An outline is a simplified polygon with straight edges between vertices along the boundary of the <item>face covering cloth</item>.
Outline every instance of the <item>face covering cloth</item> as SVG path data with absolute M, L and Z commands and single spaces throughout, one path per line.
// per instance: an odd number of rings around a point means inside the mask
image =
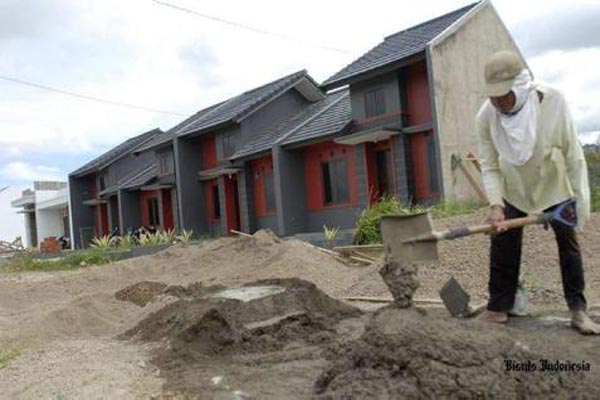
M 511 90 L 516 98 L 515 104 L 509 113 L 505 114 L 497 110 L 494 114 L 491 125 L 491 137 L 498 152 L 501 157 L 514 165 L 520 166 L 526 163 L 532 156 L 536 142 L 539 111 L 539 102 L 534 84 L 528 71 L 524 70 L 516 77 Z

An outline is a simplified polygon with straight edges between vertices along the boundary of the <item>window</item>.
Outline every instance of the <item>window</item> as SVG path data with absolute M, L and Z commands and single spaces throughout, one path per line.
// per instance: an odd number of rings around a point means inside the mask
M 235 144 L 234 139 L 235 137 L 233 133 L 232 133 L 222 136 L 222 148 L 223 156 L 222 158 L 224 159 L 232 155 L 235 151 Z
M 215 219 L 219 219 L 221 215 L 220 212 L 219 190 L 218 184 L 214 184 L 212 187 L 212 193 L 213 213 L 213 218 Z
M 149 225 L 155 227 L 160 225 L 159 211 L 159 207 L 158 198 L 155 197 L 147 199 L 148 213 L 148 221 Z
M 263 176 L 264 182 L 265 197 L 266 209 L 267 212 L 274 212 L 276 209 L 274 191 L 274 183 L 273 170 L 265 172 Z
M 171 174 L 173 171 L 173 164 L 172 153 L 168 152 L 164 153 L 160 153 L 158 156 L 159 160 L 159 173 L 160 175 L 164 175 Z
M 100 191 L 102 191 L 106 189 L 106 187 L 107 173 L 103 172 L 99 177 L 99 181 Z
M 321 163 L 323 189 L 323 200 L 325 205 L 345 203 L 349 201 L 349 199 L 347 165 L 347 160 L 344 158 L 331 161 Z
M 385 114 L 386 110 L 385 101 L 385 93 L 383 89 L 378 89 L 365 93 L 365 114 L 366 118 L 368 118 L 380 115 Z

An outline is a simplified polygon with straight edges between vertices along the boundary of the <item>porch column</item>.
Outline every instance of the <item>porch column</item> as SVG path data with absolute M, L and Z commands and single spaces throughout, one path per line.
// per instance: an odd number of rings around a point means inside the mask
M 369 205 L 369 198 L 368 177 L 366 165 L 366 147 L 364 143 L 362 143 L 354 146 L 355 155 L 356 159 L 356 175 L 358 195 L 358 205 L 361 210 L 367 208 Z
M 408 181 L 409 177 L 412 179 L 412 163 L 409 150 L 407 153 L 405 145 L 406 144 L 405 135 L 401 134 L 392 137 L 392 146 L 395 174 L 397 192 L 397 196 L 401 202 L 401 203 L 406 205 L 411 200 L 412 192 Z

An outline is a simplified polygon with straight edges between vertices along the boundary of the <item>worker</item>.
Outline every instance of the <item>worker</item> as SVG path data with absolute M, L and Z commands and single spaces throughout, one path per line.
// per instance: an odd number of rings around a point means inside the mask
M 563 95 L 554 88 L 533 82 L 530 74 L 517 54 L 511 51 L 501 51 L 491 55 L 484 67 L 485 93 L 488 98 L 478 112 L 476 118 L 484 187 L 491 207 L 488 221 L 495 228 L 491 237 L 489 291 L 489 302 L 481 320 L 505 324 L 513 304 L 518 284 L 522 244 L 523 228 L 505 229 L 503 221 L 545 211 L 551 211 L 559 204 L 571 198 L 576 199 L 576 210 L 580 225 L 590 217 L 590 198 L 586 160 L 572 119 Z M 584 295 L 584 274 L 580 250 L 575 229 L 552 221 L 551 225 L 557 242 L 564 295 L 571 314 L 571 326 L 584 334 L 600 334 L 600 326 L 586 314 L 586 299 Z

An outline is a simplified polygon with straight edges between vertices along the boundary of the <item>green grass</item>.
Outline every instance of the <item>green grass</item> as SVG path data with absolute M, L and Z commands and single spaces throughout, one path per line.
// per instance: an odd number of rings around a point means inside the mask
M 591 188 L 591 211 L 594 212 L 600 212 L 600 186 L 596 186 Z
M 356 244 L 376 244 L 381 243 L 381 235 L 379 229 L 379 223 L 382 216 L 387 215 L 409 215 L 429 211 L 434 219 L 439 218 L 443 218 L 472 213 L 483 205 L 476 202 L 466 202 L 462 203 L 452 202 L 440 202 L 430 207 L 426 207 L 422 205 L 416 205 L 409 207 L 403 207 L 396 197 L 389 196 L 382 199 L 378 202 L 370 206 L 362 212 L 357 222 L 353 242 Z
M 16 346 L 5 343 L 0 343 L 0 369 L 6 367 L 11 360 L 17 357 L 21 354 L 21 350 Z
M 38 271 L 48 271 L 69 270 L 78 268 L 85 265 L 92 265 L 105 264 L 111 261 L 110 257 L 101 251 L 95 250 L 72 253 L 62 258 L 51 260 L 43 260 L 35 259 L 32 254 L 24 254 L 16 255 L 4 263 L 0 264 L 0 272 L 15 272 Z

